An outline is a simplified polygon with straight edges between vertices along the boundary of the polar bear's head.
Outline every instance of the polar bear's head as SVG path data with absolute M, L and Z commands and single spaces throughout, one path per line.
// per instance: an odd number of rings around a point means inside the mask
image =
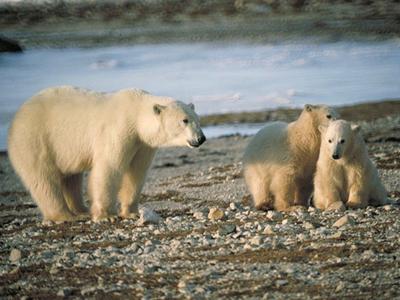
M 306 118 L 312 120 L 313 126 L 317 129 L 319 125 L 328 126 L 330 122 L 336 120 L 339 116 L 335 109 L 325 105 L 316 105 L 306 104 L 304 107 L 302 115 Z
M 161 124 L 160 128 L 162 132 L 164 143 L 160 146 L 188 146 L 192 148 L 198 147 L 205 142 L 206 138 L 201 129 L 198 115 L 195 113 L 193 104 L 188 104 L 178 101 L 173 101 L 166 104 L 154 104 L 153 109 L 154 114 L 159 118 Z
M 352 146 L 352 145 L 357 144 L 354 140 L 359 137 L 358 133 L 360 129 L 360 127 L 356 125 L 351 125 L 350 123 L 343 120 L 337 120 L 330 123 L 329 126 L 320 126 L 319 129 L 322 133 L 323 137 L 322 143 L 325 148 L 328 152 L 329 157 L 335 160 L 338 160 L 345 156 L 346 154 Z

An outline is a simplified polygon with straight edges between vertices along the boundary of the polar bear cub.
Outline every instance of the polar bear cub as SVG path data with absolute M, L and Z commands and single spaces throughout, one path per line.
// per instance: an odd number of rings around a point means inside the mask
M 367 150 L 366 146 L 357 126 L 351 126 L 350 123 L 343 120 L 338 120 L 333 122 L 326 128 L 321 126 L 322 138 L 320 154 L 317 164 L 317 169 L 314 181 L 314 206 L 323 210 L 329 210 L 342 209 L 345 205 L 350 208 L 361 208 L 365 207 L 369 204 L 374 205 L 382 205 L 387 203 L 387 193 L 380 179 L 376 168 L 368 156 Z
M 76 219 L 87 212 L 82 200 L 81 189 L 83 171 L 90 171 L 88 189 L 91 202 L 91 212 L 93 220 L 103 219 L 117 213 L 116 198 L 120 200 L 120 216 L 128 217 L 138 212 L 138 201 L 147 171 L 158 147 L 169 146 L 180 146 L 199 147 L 206 139 L 200 127 L 199 119 L 191 106 L 170 98 L 154 96 L 144 91 L 128 89 L 109 94 L 99 93 L 67 86 L 45 89 L 34 96 L 19 109 L 9 130 L 8 146 L 9 156 L 13 166 L 41 210 L 44 220 L 61 221 Z
M 306 104 L 298 120 L 288 124 L 283 122 L 274 122 L 267 125 L 257 133 L 246 148 L 244 156 L 244 175 L 247 186 L 252 195 L 255 207 L 259 209 L 266 209 L 287 210 L 296 205 L 306 206 L 313 188 L 312 183 L 318 157 L 320 145 L 320 134 L 318 126 L 327 124 L 338 116 L 335 110 L 323 105 L 312 105 Z

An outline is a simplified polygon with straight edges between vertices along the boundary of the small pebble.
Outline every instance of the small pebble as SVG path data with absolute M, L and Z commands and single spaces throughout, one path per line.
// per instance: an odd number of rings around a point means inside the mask
M 209 219 L 214 221 L 223 219 L 224 215 L 224 212 L 219 208 L 218 208 L 215 207 L 210 209 L 208 216 Z
M 254 237 L 250 240 L 250 242 L 251 244 L 256 246 L 260 246 L 262 244 L 263 240 L 261 236 L 256 236 Z
M 269 225 L 268 225 L 264 228 L 263 232 L 264 234 L 269 235 L 274 234 L 274 232 L 273 228 Z
M 220 235 L 227 235 L 232 233 L 236 231 L 236 225 L 232 224 L 225 224 L 227 225 L 222 225 L 219 229 L 218 231 Z
M 310 222 L 306 222 L 308 221 L 305 222 L 301 225 L 306 229 L 310 230 L 311 229 L 315 229 L 315 225 Z
M 243 248 L 245 249 L 243 250 L 248 250 L 252 249 L 252 246 L 249 244 L 245 244 Z
M 385 211 L 390 211 L 394 209 L 395 208 L 391 205 L 384 205 L 383 208 Z
M 205 214 L 204 213 L 200 211 L 197 211 L 193 213 L 193 217 L 198 220 L 203 220 L 205 218 Z
M 142 226 L 148 224 L 157 224 L 159 223 L 161 219 L 159 215 L 154 211 L 148 208 L 144 208 L 139 210 L 140 217 L 137 223 L 138 226 Z
M 365 259 L 369 259 L 374 257 L 375 255 L 374 251 L 370 250 L 367 250 L 363 252 L 362 257 Z
M 18 249 L 12 249 L 9 256 L 9 260 L 12 262 L 16 262 L 20 260 L 22 256 L 22 254 L 20 250 Z
M 65 288 L 60 289 L 57 293 L 57 296 L 62 297 L 67 297 L 71 295 L 72 293 L 72 289 L 67 287 Z
M 272 221 L 280 221 L 283 217 L 282 213 L 281 213 L 277 211 L 275 211 L 271 210 L 267 212 L 267 218 L 271 220 Z
M 275 280 L 275 285 L 278 287 L 280 287 L 288 284 L 288 281 L 286 280 L 277 280 L 276 282 Z
M 353 225 L 354 223 L 354 221 L 350 216 L 346 215 L 336 221 L 332 226 L 338 228 L 347 225 Z
M 340 283 L 339 281 L 339 283 L 336 287 L 335 291 L 338 292 L 342 291 L 345 287 L 345 283 L 341 281 Z

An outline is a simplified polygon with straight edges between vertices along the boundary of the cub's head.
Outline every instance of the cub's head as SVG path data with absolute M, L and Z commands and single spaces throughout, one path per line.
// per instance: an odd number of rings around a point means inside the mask
M 304 107 L 302 114 L 303 115 L 308 118 L 311 118 L 314 125 L 317 129 L 319 125 L 328 126 L 330 122 L 336 120 L 339 116 L 339 114 L 332 108 L 325 105 L 316 105 L 306 104 Z
M 323 137 L 322 140 L 323 145 L 328 152 L 329 157 L 334 160 L 338 160 L 344 157 L 346 153 L 354 144 L 354 140 L 358 135 L 360 128 L 359 126 L 353 125 L 346 121 L 342 120 L 337 120 L 330 123 L 329 126 L 320 126 L 319 129 L 321 132 Z
M 153 112 L 159 119 L 161 123 L 161 128 L 164 142 L 161 146 L 188 146 L 192 148 L 198 147 L 206 141 L 206 138 L 201 129 L 198 115 L 195 113 L 193 104 L 188 104 L 178 101 L 173 101 L 165 105 L 157 104 L 153 105 Z

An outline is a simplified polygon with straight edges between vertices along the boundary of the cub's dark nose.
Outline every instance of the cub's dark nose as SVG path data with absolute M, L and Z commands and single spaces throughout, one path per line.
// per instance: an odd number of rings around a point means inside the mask
M 334 154 L 333 153 L 332 158 L 335 160 L 339 159 L 339 155 L 338 154 Z

